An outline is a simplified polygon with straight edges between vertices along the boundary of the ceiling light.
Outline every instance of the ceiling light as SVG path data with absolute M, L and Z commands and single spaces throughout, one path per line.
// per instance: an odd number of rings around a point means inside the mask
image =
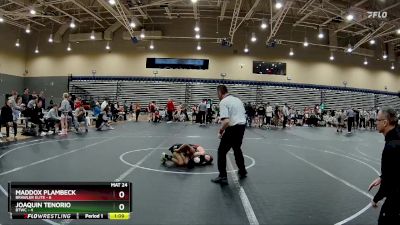
M 198 0 L 191 0 L 192 3 L 197 3 Z
M 48 41 L 49 43 L 53 43 L 53 34 L 50 34 Z
M 115 5 L 116 3 L 116 1 L 114 0 L 110 0 L 108 1 L 110 5 Z
M 386 52 L 384 52 L 382 57 L 384 57 L 382 58 L 386 60 L 388 56 L 387 56 Z
M 31 15 L 35 15 L 36 13 L 35 9 L 30 9 L 30 13 Z
M 309 43 L 308 42 L 307 37 L 305 37 L 304 40 L 303 46 L 306 47 L 308 47 Z
M 348 45 L 347 52 L 350 53 L 353 51 L 351 44 L 349 43 Z
M 141 39 L 144 39 L 145 37 L 145 29 L 141 29 L 141 34 L 140 35 Z
M 39 49 L 37 44 L 34 52 L 37 54 L 39 53 Z
M 67 51 L 71 51 L 72 49 L 71 50 L 71 45 L 72 44 L 68 43 Z
M 331 54 L 329 58 L 330 61 L 333 61 L 334 60 L 334 56 L 332 52 L 331 53 Z
M 15 45 L 16 47 L 20 47 L 20 41 L 21 40 L 17 39 Z
M 70 28 L 75 28 L 76 26 L 74 19 L 72 18 L 70 25 Z
M 0 16 L 0 23 L 3 23 L 4 22 L 4 18 Z
M 318 37 L 320 39 L 324 38 L 324 33 L 322 32 L 322 28 L 319 28 L 319 32 Z
M 136 26 L 136 24 L 134 18 L 132 18 L 130 24 L 130 25 L 131 28 L 135 28 Z
M 244 52 L 247 53 L 249 52 L 248 46 L 249 45 L 245 44 Z
M 395 68 L 395 67 L 393 63 L 392 62 L 391 69 L 394 70 Z
M 95 32 L 96 31 L 92 30 L 90 37 L 91 40 L 95 40 Z
M 199 23 L 197 20 L 194 28 L 194 30 L 197 32 L 201 31 L 200 30 Z
M 32 25 L 28 24 L 25 31 L 27 31 L 25 32 L 29 34 L 31 31 L 31 26 Z
M 400 28 L 396 30 L 397 34 L 400 34 Z
M 282 4 L 280 1 L 277 1 L 275 5 L 275 8 L 278 9 L 282 8 L 283 5 Z
M 368 42 L 372 45 L 376 44 L 375 43 L 375 40 L 373 39 L 372 39 Z
M 200 41 L 197 46 L 197 50 L 200 51 L 202 48 L 200 44 Z
M 347 22 L 348 21 L 352 21 L 354 18 L 355 17 L 351 14 L 348 14 L 346 17 Z
M 151 40 L 149 48 L 152 50 L 154 49 L 154 44 L 153 40 Z
M 200 39 L 200 34 L 197 33 L 195 36 L 196 39 Z
M 252 42 L 256 42 L 257 40 L 255 33 L 256 32 L 252 32 L 251 41 Z
M 294 55 L 293 48 L 290 48 L 290 50 L 289 55 L 292 56 Z
M 364 65 L 368 65 L 368 62 L 366 57 L 364 60 Z
M 261 23 L 260 27 L 261 25 L 261 29 L 266 29 L 268 27 L 268 23 L 267 19 L 263 18 L 261 22 Z
M 111 49 L 110 44 L 110 42 L 108 41 L 105 48 L 107 49 L 105 50 L 110 50 Z

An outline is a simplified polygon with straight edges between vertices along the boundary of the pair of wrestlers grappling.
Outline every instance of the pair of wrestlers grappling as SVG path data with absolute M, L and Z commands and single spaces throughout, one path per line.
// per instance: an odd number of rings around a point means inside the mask
M 169 155 L 165 153 L 162 153 L 161 160 L 162 164 L 166 166 L 169 161 L 168 167 L 172 162 L 175 166 L 182 167 L 186 167 L 190 169 L 194 167 L 194 166 L 211 165 L 213 158 L 211 155 L 206 153 L 204 148 L 200 145 L 188 144 L 175 144 L 168 149 L 173 155 Z

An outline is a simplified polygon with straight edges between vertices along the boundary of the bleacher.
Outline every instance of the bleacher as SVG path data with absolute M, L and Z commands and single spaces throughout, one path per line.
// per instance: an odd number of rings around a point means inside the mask
M 352 107 L 368 109 L 390 105 L 400 111 L 400 99 L 396 93 L 361 89 L 327 86 L 308 85 L 288 83 L 263 82 L 221 80 L 192 79 L 178 78 L 120 77 L 103 77 L 99 78 L 87 77 L 71 77 L 69 84 L 70 92 L 76 95 L 101 101 L 107 97 L 112 101 L 140 102 L 142 106 L 151 101 L 155 101 L 162 106 L 166 104 L 168 98 L 172 98 L 178 103 L 197 104 L 203 99 L 212 99 L 216 102 L 218 102 L 216 86 L 221 83 L 226 83 L 231 94 L 238 96 L 244 102 L 269 102 L 273 105 L 287 103 L 296 107 L 296 109 L 300 109 L 324 102 L 327 109 L 345 109 L 350 106 Z

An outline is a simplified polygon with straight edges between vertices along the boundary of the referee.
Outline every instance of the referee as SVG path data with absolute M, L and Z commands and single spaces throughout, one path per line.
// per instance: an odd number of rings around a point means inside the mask
M 381 176 L 379 177 L 370 184 L 369 189 L 370 191 L 373 187 L 380 186 L 378 191 L 372 201 L 372 206 L 377 209 L 378 205 L 378 202 L 386 198 L 379 215 L 378 225 L 389 225 L 400 224 L 400 180 L 399 176 L 400 168 L 400 132 L 397 126 L 398 122 L 397 113 L 393 108 L 387 107 L 383 107 L 379 112 L 377 118 L 377 130 L 385 136 L 385 145 L 382 152 L 381 167 Z
M 218 150 L 218 164 L 219 176 L 211 180 L 212 182 L 222 184 L 227 184 L 226 157 L 227 154 L 230 149 L 233 148 L 236 163 L 239 170 L 238 173 L 240 178 L 245 178 L 247 174 L 245 166 L 243 154 L 241 148 L 243 138 L 245 130 L 246 119 L 244 106 L 241 100 L 229 94 L 226 85 L 220 85 L 217 87 L 218 97 L 220 100 L 220 109 L 221 127 L 219 131 L 218 135 L 221 139 L 220 144 Z

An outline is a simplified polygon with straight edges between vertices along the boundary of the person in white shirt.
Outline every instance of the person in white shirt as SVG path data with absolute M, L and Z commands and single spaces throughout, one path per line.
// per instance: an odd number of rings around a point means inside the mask
M 247 176 L 243 154 L 241 148 L 243 138 L 245 130 L 246 122 L 245 109 L 243 104 L 240 99 L 229 94 L 226 85 L 220 85 L 217 87 L 218 97 L 220 100 L 220 109 L 221 127 L 217 135 L 221 138 L 220 144 L 218 150 L 218 164 L 219 176 L 211 180 L 212 182 L 222 184 L 227 184 L 228 182 L 227 178 L 226 163 L 226 156 L 230 149 L 233 148 L 235 159 L 238 169 L 238 173 L 241 179 Z
M 84 125 L 86 134 L 88 131 L 88 124 L 86 118 L 86 110 L 85 110 L 83 105 L 81 103 L 80 107 L 75 110 L 75 117 L 76 117 L 74 121 L 75 121 L 75 128 L 79 133 L 79 126 L 82 122 Z
M 369 113 L 369 120 L 370 130 L 372 130 L 376 128 L 375 119 L 376 121 L 377 114 L 375 110 L 374 109 L 370 109 L 372 110 Z
M 343 132 L 344 122 L 345 116 L 343 110 L 337 110 L 335 114 L 335 115 L 337 122 L 337 132 L 340 133 L 338 132 Z
M 282 110 L 283 114 L 283 128 L 286 128 L 286 124 L 288 120 L 289 112 L 288 107 L 286 102 L 285 105 L 284 105 Z
M 271 123 L 273 112 L 272 106 L 271 106 L 269 102 L 268 101 L 266 108 L 266 120 L 267 128 L 270 129 Z
M 48 134 L 52 134 L 57 132 L 61 119 L 61 118 L 58 114 L 58 105 L 56 104 L 54 104 L 45 117 L 45 121 L 47 129 L 49 130 L 48 133 Z
M 361 109 L 360 112 L 360 121 L 359 125 L 360 129 L 362 126 L 365 130 L 366 126 L 366 121 L 367 115 L 367 111 L 363 109 Z

